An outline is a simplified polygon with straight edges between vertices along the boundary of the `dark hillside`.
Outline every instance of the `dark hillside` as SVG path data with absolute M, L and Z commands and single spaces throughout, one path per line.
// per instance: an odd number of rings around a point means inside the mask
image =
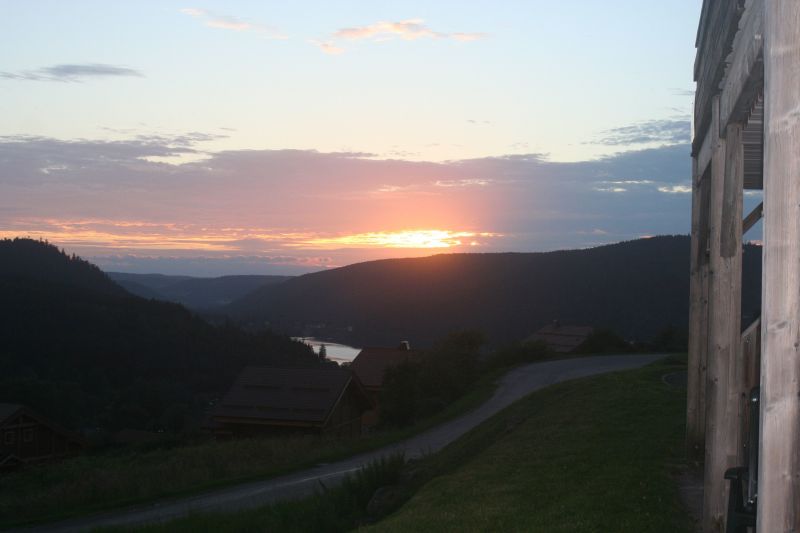
M 31 281 L 41 281 L 51 283 L 59 283 L 100 293 L 119 296 L 127 293 L 96 266 L 74 255 L 70 256 L 45 242 L 19 238 L 14 240 L 4 239 L 0 240 L 0 279 L 7 281 L 22 278 Z
M 628 338 L 647 340 L 668 326 L 686 329 L 688 320 L 689 237 L 667 236 L 620 243 L 591 249 L 540 253 L 470 254 L 437 255 L 432 257 L 368 262 L 294 278 L 282 284 L 260 289 L 227 308 L 233 317 L 255 324 L 267 324 L 290 333 L 303 333 L 309 326 L 326 324 L 322 331 L 356 344 L 392 344 L 403 338 L 424 346 L 451 331 L 474 327 L 486 333 L 492 345 L 521 339 L 555 318 L 563 323 L 611 328 Z M 756 280 L 760 279 L 760 248 L 748 245 L 745 255 L 745 310 L 752 314 L 761 291 Z
M 26 403 L 55 419 L 73 427 L 184 429 L 195 424 L 209 400 L 223 394 L 241 368 L 249 364 L 303 366 L 319 364 L 312 351 L 304 345 L 270 333 L 249 334 L 231 326 L 213 327 L 179 305 L 133 297 L 105 277 L 96 267 L 76 258 L 70 258 L 46 243 L 24 240 L 0 241 L 0 261 L 4 273 L 0 281 L 0 402 Z M 12 269 L 7 265 L 23 265 Z

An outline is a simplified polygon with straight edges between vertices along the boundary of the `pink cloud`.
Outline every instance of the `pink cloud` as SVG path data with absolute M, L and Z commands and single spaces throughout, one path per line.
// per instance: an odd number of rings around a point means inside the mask
M 321 41 L 311 41 L 314 45 L 319 47 L 324 53 L 333 54 L 340 54 L 345 50 L 336 44 L 336 39 L 349 41 L 370 40 L 377 42 L 398 38 L 410 41 L 427 38 L 434 39 L 450 39 L 462 42 L 467 42 L 479 40 L 489 36 L 485 33 L 475 32 L 471 33 L 465 32 L 448 33 L 436 31 L 425 25 L 423 19 L 408 19 L 394 22 L 390 21 L 380 21 L 368 25 L 342 28 L 334 32 L 329 40 Z
M 232 16 L 215 14 L 203 9 L 195 8 L 184 8 L 179 11 L 196 19 L 205 21 L 205 26 L 213 28 L 222 29 L 239 32 L 246 32 L 250 31 L 264 35 L 270 38 L 279 39 L 284 39 L 287 37 L 274 28 L 263 26 L 251 23 Z

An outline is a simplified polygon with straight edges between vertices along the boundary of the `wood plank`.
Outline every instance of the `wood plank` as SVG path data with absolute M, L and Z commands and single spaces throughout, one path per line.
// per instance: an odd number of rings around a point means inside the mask
M 725 58 L 730 54 L 733 41 L 737 32 L 739 19 L 744 10 L 745 0 L 717 0 L 709 4 L 699 29 L 698 50 L 695 65 L 695 74 L 694 78 L 697 83 L 694 118 L 696 137 L 693 143 L 693 154 L 697 151 L 712 121 L 712 99 L 720 93 L 719 87 L 725 73 Z
M 763 200 L 759 205 L 754 208 L 745 218 L 743 221 L 742 228 L 743 235 L 747 233 L 763 216 Z
M 738 363 L 741 340 L 740 318 L 741 308 L 741 247 L 743 156 L 741 137 L 742 124 L 728 126 L 726 138 L 720 138 L 715 149 L 712 164 L 710 206 L 710 224 L 709 335 L 706 400 L 706 442 L 703 526 L 705 532 L 725 532 L 728 484 L 724 478 L 726 469 L 740 464 L 743 454 L 740 428 L 742 423 L 740 397 L 743 391 L 742 374 Z M 719 119 L 719 99 L 715 97 L 714 127 Z
M 764 0 L 748 0 L 739 23 L 740 27 L 732 45 L 733 51 L 728 61 L 729 66 L 721 85 L 720 108 L 720 129 L 723 136 L 728 124 L 745 122 L 763 85 L 763 62 Z
M 705 137 L 700 145 L 696 154 L 692 154 L 697 163 L 697 167 L 696 180 L 702 178 L 706 173 L 711 163 L 713 151 L 713 146 L 714 138 L 710 129 L 707 129 Z
M 708 187 L 702 187 L 711 179 L 698 174 L 698 159 L 693 158 L 693 181 L 691 235 L 689 335 L 687 388 L 687 414 L 686 447 L 689 461 L 695 464 L 702 463 L 705 453 L 705 373 L 707 346 L 707 332 L 708 312 L 705 279 L 707 275 L 705 245 L 706 239 L 700 237 L 708 232 L 707 217 L 702 217 L 700 213 L 707 212 Z
M 800 531 L 800 223 L 800 117 L 797 112 L 800 105 L 800 4 L 797 0 L 767 0 L 765 15 L 765 75 L 764 244 L 763 251 L 761 401 L 758 519 L 757 532 L 762 533 Z

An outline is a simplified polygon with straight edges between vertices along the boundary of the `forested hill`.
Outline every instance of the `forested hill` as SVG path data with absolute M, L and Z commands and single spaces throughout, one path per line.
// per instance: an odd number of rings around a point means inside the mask
M 113 281 L 96 266 L 74 255 L 70 256 L 55 247 L 41 241 L 20 238 L 11 240 L 7 239 L 0 240 L 0 279 L 7 281 L 22 279 L 30 281 L 37 280 L 50 283 L 58 283 L 109 295 L 121 296 L 126 294 L 125 290 Z
M 453 330 L 473 327 L 483 331 L 494 345 L 521 339 L 555 318 L 562 323 L 612 328 L 629 339 L 648 340 L 668 326 L 685 329 L 688 323 L 689 265 L 690 238 L 683 236 L 663 236 L 588 249 L 544 253 L 454 254 L 421 258 L 374 261 L 297 277 L 279 285 L 263 288 L 231 305 L 228 310 L 236 318 L 256 324 L 267 322 L 278 329 L 295 333 L 320 325 L 340 340 L 360 344 L 393 344 L 402 338 L 425 345 Z M 749 315 L 755 314 L 760 292 L 760 248 L 748 245 L 744 254 L 745 268 L 744 308 Z
M 181 429 L 196 424 L 209 400 L 223 394 L 242 367 L 251 364 L 279 366 L 307 366 L 319 364 L 310 347 L 270 333 L 249 334 L 230 326 L 213 327 L 177 304 L 146 300 L 126 293 L 90 263 L 66 255 L 44 242 L 21 239 L 0 241 L 0 385 L 0 402 L 24 403 L 71 427 Z

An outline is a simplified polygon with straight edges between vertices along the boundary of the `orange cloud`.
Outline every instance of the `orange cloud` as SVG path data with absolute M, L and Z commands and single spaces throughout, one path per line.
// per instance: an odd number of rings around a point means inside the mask
M 190 251 L 249 253 L 274 252 L 280 250 L 332 250 L 349 248 L 370 249 L 433 249 L 480 245 L 478 238 L 494 238 L 502 235 L 485 232 L 435 230 L 431 229 L 371 232 L 337 236 L 328 236 L 311 232 L 290 232 L 256 228 L 212 228 L 170 223 L 154 223 L 138 221 L 95 219 L 62 220 L 56 219 L 30 219 L 17 221 L 12 225 L 13 229 L 0 230 L 0 238 L 28 237 L 48 240 L 64 246 L 135 251 L 151 250 L 181 252 Z
M 473 239 L 477 237 L 494 238 L 502 235 L 491 233 L 482 233 L 462 231 L 438 230 L 403 230 L 392 232 L 373 232 L 334 237 L 323 237 L 310 239 L 300 245 L 317 246 L 323 248 L 341 248 L 345 247 L 370 248 L 374 247 L 393 248 L 422 249 L 450 248 L 464 245 L 463 239 Z M 472 240 L 466 244 L 472 246 L 479 245 L 478 241 Z

